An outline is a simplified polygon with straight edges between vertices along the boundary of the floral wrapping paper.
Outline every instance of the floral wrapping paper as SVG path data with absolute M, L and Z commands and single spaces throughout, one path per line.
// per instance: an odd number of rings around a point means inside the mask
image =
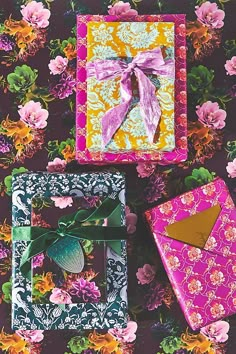
M 76 120 L 77 158 L 80 163 L 94 163 L 98 164 L 119 163 L 132 163 L 142 161 L 158 161 L 159 164 L 163 165 L 185 161 L 187 156 L 186 137 L 186 78 L 184 74 L 186 70 L 185 16 L 179 15 L 167 15 L 149 16 L 147 15 L 126 17 L 124 18 L 117 16 L 91 16 L 89 15 L 77 17 L 77 116 Z M 175 29 L 175 36 L 174 40 L 175 48 L 175 62 L 176 74 L 175 78 L 174 115 L 175 125 L 174 129 L 175 133 L 175 148 L 170 151 L 144 150 L 118 152 L 118 150 L 114 152 L 112 151 L 105 152 L 101 151 L 90 151 L 91 143 L 87 141 L 87 116 L 93 103 L 94 96 L 91 97 L 91 102 L 87 101 L 86 66 L 87 61 L 92 54 L 89 50 L 88 39 L 88 29 L 89 23 L 94 22 L 100 23 L 109 22 L 123 22 L 127 23 L 127 21 L 138 22 L 148 22 L 153 23 L 157 22 L 157 27 L 159 22 L 170 23 L 174 23 Z M 89 78 L 88 85 L 90 85 L 92 79 Z M 91 118 L 91 123 L 94 124 L 92 121 L 94 113 Z M 90 123 L 88 129 L 92 128 Z M 91 138 L 94 139 L 94 133 Z M 98 140 L 99 145 L 101 140 Z
M 88 30 L 87 39 L 88 43 L 87 62 L 93 61 L 99 59 L 113 59 L 131 61 L 138 53 L 153 49 L 158 47 L 162 48 L 165 60 L 170 59 L 174 60 L 174 23 L 168 22 L 147 23 L 143 22 L 106 22 L 102 23 L 96 22 L 89 22 L 87 26 Z M 133 98 L 130 109 L 124 121 L 108 145 L 105 150 L 114 152 L 147 150 L 170 151 L 175 147 L 174 126 L 174 75 L 171 77 L 159 75 L 147 75 L 156 88 L 156 95 L 159 102 L 160 102 L 161 114 L 158 137 L 155 144 L 149 144 L 145 129 L 138 102 L 139 98 L 137 83 L 133 79 Z M 87 106 L 87 126 L 86 146 L 89 151 L 102 151 L 101 119 L 107 111 L 121 102 L 120 91 L 120 77 L 104 81 L 98 81 L 96 78 L 92 77 L 87 80 L 88 105 Z
M 112 0 L 44 0 L 38 1 L 37 16 L 33 16 L 36 2 L 21 0 L 1 0 L 0 15 L 0 203 L 0 352 L 6 354 L 50 354 L 54 353 L 61 354 L 77 352 L 84 354 L 99 354 L 113 346 L 115 354 L 155 354 L 159 353 L 190 354 L 235 354 L 236 315 L 232 315 L 196 331 L 191 330 L 175 297 L 152 236 L 142 216 L 144 211 L 169 200 L 201 185 L 212 181 L 216 175 L 224 179 L 235 203 L 236 199 L 236 145 L 235 94 L 236 74 L 235 67 L 236 45 L 235 22 L 236 4 L 234 0 L 225 1 L 221 0 L 165 0 L 156 1 L 146 0 L 138 1 L 124 0 L 125 4 L 114 8 Z M 166 166 L 158 166 L 150 161 L 150 155 L 146 162 L 135 165 L 111 165 L 112 171 L 120 170 L 126 172 L 126 221 L 128 231 L 128 302 L 129 320 L 127 328 L 115 331 L 109 330 L 51 330 L 11 330 L 11 276 L 12 272 L 11 209 L 11 175 L 18 172 L 39 171 L 76 173 L 108 170 L 103 166 L 81 165 L 75 161 L 76 143 L 75 139 L 77 43 L 76 15 L 93 14 L 99 22 L 105 14 L 113 21 L 122 11 L 128 19 L 137 14 L 146 21 L 146 16 L 165 19 L 166 14 L 186 14 L 187 70 L 181 70 L 178 76 L 179 85 L 187 75 L 188 87 L 188 132 L 186 125 L 186 116 L 178 116 L 179 127 L 188 135 L 188 141 L 184 136 L 178 144 L 179 160 L 184 159 L 184 150 L 188 145 L 188 156 L 186 161 Z M 179 45 L 177 61 L 182 54 L 185 37 L 181 36 L 180 25 L 178 39 L 183 39 Z M 84 145 L 83 139 L 82 116 L 77 130 Z M 186 99 L 179 88 L 175 102 Z M 87 39 L 81 38 L 81 59 Z M 166 163 L 173 161 L 170 153 L 160 154 L 167 156 Z M 83 91 L 87 88 L 82 80 L 78 88 Z M 76 114 L 81 114 L 87 110 L 80 105 L 81 110 Z M 82 92 L 81 103 L 86 93 Z M 26 6 L 23 12 L 21 6 Z
M 13 242 L 13 271 L 12 275 L 13 279 L 12 302 L 12 329 L 71 329 L 98 328 L 102 329 L 116 326 L 121 327 L 126 325 L 127 319 L 127 296 L 126 292 L 127 284 L 127 275 L 126 252 L 125 241 L 121 241 L 122 245 L 122 256 L 115 254 L 108 246 L 106 254 L 107 280 L 107 298 L 106 302 L 85 302 L 65 304 L 65 309 L 54 303 L 48 304 L 32 302 L 32 283 L 22 275 L 19 269 L 19 266 L 22 254 L 27 245 L 27 241 L 17 240 Z M 28 173 L 16 175 L 13 180 L 12 210 L 13 226 L 26 226 L 30 224 L 31 220 L 31 202 L 32 198 L 39 197 L 73 196 L 88 197 L 96 196 L 113 198 L 119 196 L 124 211 L 124 178 L 122 174 L 118 173 L 51 174 L 43 173 Z M 41 288 L 44 283 L 48 290 L 52 288 L 52 273 L 49 272 L 44 275 L 43 279 L 36 279 L 36 283 L 40 280 Z M 120 225 L 124 225 L 124 215 L 120 214 Z
M 236 241 L 236 209 L 223 180 L 216 178 L 213 182 L 191 191 L 146 212 L 145 215 L 149 224 L 165 268 L 186 318 L 192 329 L 196 330 L 222 318 L 236 313 Z M 166 227 L 167 226 L 201 212 L 216 204 L 220 205 L 221 209 L 220 213 L 207 240 L 204 248 L 198 248 L 180 241 L 172 239 L 168 234 Z

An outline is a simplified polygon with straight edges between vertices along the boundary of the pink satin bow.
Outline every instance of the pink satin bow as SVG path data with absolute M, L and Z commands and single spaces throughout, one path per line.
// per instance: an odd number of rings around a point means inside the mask
M 174 75 L 174 60 L 170 59 L 164 61 L 160 47 L 151 50 L 138 53 L 130 64 L 120 60 L 97 60 L 87 63 L 87 77 L 95 77 L 99 81 L 112 79 L 121 76 L 120 86 L 121 94 L 121 103 L 106 112 L 102 119 L 102 138 L 104 147 L 109 143 L 113 136 L 124 120 L 129 109 L 132 99 L 132 92 L 131 77 L 134 72 L 138 82 L 140 102 L 140 108 L 149 142 L 153 142 L 155 133 L 159 122 L 160 121 L 161 111 L 159 103 L 155 93 L 157 89 L 145 74 L 166 75 L 170 77 Z

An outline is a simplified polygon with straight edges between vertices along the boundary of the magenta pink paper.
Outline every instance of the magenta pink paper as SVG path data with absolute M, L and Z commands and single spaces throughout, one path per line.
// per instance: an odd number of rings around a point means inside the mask
M 236 209 L 223 179 L 217 178 L 213 182 L 179 196 L 174 199 L 145 212 L 145 215 L 148 221 L 165 268 L 181 307 L 188 322 L 192 329 L 195 330 L 219 319 L 236 313 Z M 174 223 L 197 213 L 207 209 L 216 204 L 220 204 L 221 211 L 204 248 L 202 249 L 194 247 L 168 237 L 165 227 L 170 224 Z
M 185 161 L 187 157 L 187 138 L 186 93 L 186 47 L 185 24 L 185 15 L 179 14 L 177 15 L 140 15 L 128 17 L 95 15 L 81 15 L 77 16 L 77 88 L 76 133 L 76 156 L 79 163 L 84 164 L 135 163 L 143 161 L 156 161 L 161 165 L 166 165 Z M 91 152 L 86 147 L 86 123 L 87 101 L 86 68 L 87 44 L 87 23 L 91 21 L 98 21 L 113 22 L 118 21 L 122 22 L 130 21 L 157 22 L 162 21 L 175 23 L 175 55 L 176 69 L 175 92 L 175 149 L 170 152 L 156 152 L 152 151 L 148 152 L 138 151 L 116 153 L 104 152 Z

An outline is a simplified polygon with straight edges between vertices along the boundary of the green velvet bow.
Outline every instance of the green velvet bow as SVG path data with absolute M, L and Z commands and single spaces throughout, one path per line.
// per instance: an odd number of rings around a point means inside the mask
M 31 259 L 35 256 L 43 252 L 47 251 L 48 248 L 66 237 L 69 242 L 76 239 L 80 240 L 101 241 L 106 242 L 119 256 L 121 253 L 121 241 L 127 238 L 126 228 L 123 226 L 112 226 L 90 225 L 85 223 L 103 220 L 107 218 L 119 225 L 120 221 L 120 213 L 116 213 L 121 207 L 120 201 L 117 199 L 106 198 L 98 208 L 86 210 L 83 209 L 71 214 L 61 217 L 58 221 L 58 228 L 52 229 L 34 226 L 27 226 L 13 227 L 13 240 L 30 241 L 30 243 L 25 250 L 22 255 L 20 266 L 20 270 L 23 275 L 31 281 Z

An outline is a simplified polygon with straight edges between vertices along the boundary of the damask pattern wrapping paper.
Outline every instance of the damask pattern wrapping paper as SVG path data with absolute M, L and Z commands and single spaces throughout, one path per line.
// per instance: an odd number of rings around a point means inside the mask
M 127 322 L 127 277 L 126 248 L 125 241 L 121 241 L 122 256 L 117 255 L 113 250 L 108 247 L 106 256 L 107 276 L 107 297 L 106 302 L 78 302 L 70 304 L 65 304 L 65 309 L 63 309 L 55 303 L 35 303 L 32 299 L 32 285 L 30 281 L 24 277 L 20 270 L 20 261 L 23 253 L 27 245 L 27 241 L 15 240 L 13 243 L 13 280 L 12 303 L 12 325 L 13 329 L 42 329 L 91 329 L 95 327 L 101 329 L 113 327 L 115 323 L 118 327 L 124 327 Z M 13 182 L 13 204 L 12 208 L 13 214 L 13 226 L 28 226 L 31 221 L 31 202 L 32 198 L 43 196 L 49 196 L 53 197 L 58 196 L 85 196 L 89 197 L 96 196 L 105 197 L 118 195 L 121 202 L 120 226 L 124 224 L 124 189 L 125 183 L 124 178 L 120 173 L 62 174 L 34 173 L 15 175 Z M 52 284 L 51 274 L 47 276 L 48 272 L 41 281 L 42 287 L 44 283 Z M 53 287 L 49 286 L 44 290 L 51 291 Z M 44 220 L 40 220 L 39 225 L 43 224 Z

